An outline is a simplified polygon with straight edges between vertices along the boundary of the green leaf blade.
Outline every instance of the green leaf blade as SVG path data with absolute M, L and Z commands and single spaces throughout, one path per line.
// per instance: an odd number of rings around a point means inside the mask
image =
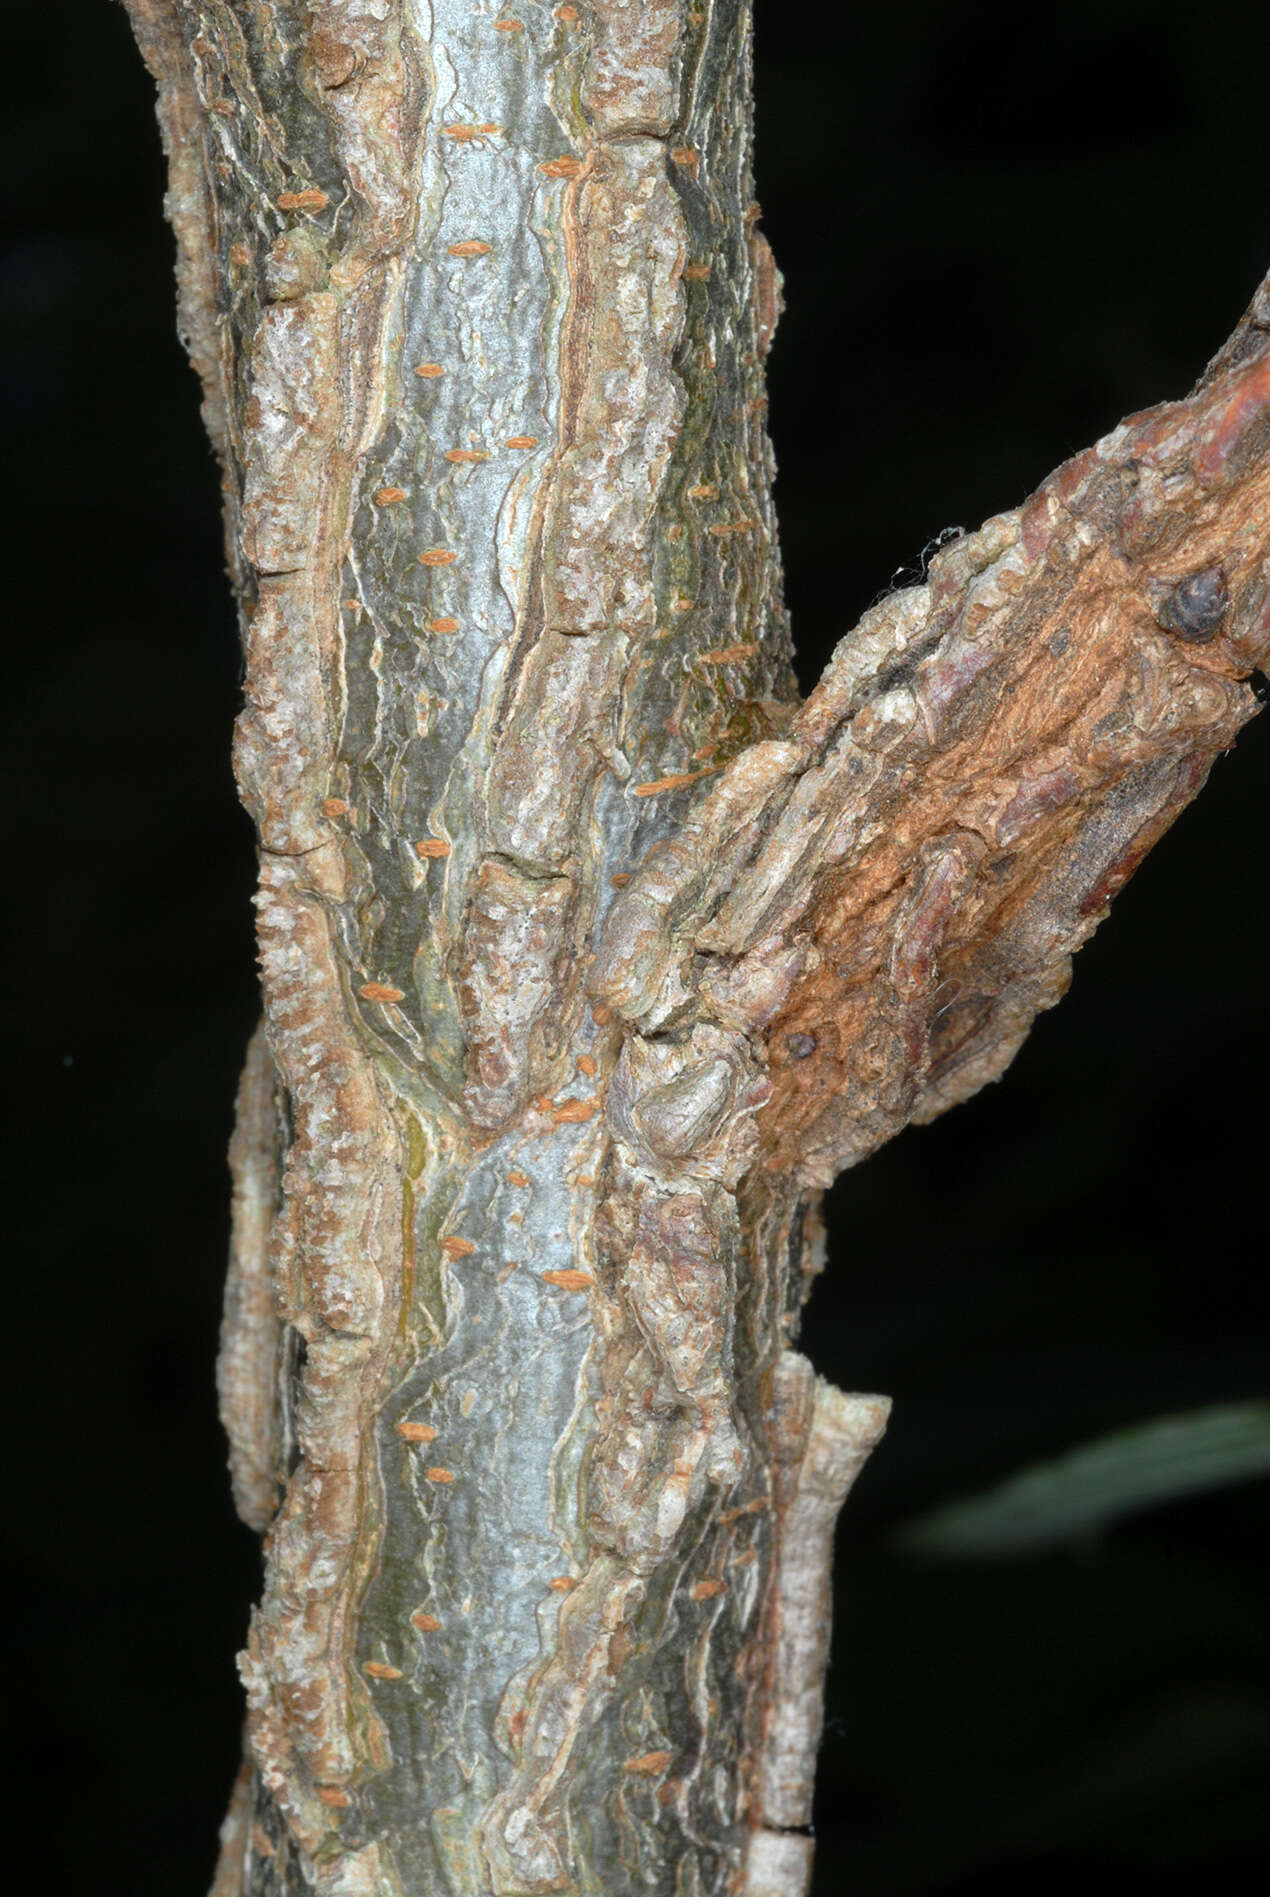
M 1016 1475 L 991 1490 L 939 1508 L 919 1518 L 896 1537 L 896 1546 L 923 1555 L 978 1558 L 1042 1551 L 1103 1528 L 1131 1513 L 1270 1474 L 1270 1403 L 1252 1402 L 1215 1406 L 1160 1418 L 1111 1433 Z

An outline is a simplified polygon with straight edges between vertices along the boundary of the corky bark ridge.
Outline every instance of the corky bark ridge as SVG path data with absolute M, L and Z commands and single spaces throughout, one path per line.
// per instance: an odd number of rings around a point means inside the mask
M 785 738 L 739 757 L 686 821 L 679 838 L 642 868 L 616 904 L 593 979 L 600 993 L 646 1033 L 711 1019 L 764 1035 L 773 1097 L 760 1122 L 764 1166 L 822 1186 L 912 1121 L 927 1121 L 1001 1074 L 1038 1014 L 1067 990 L 1071 956 L 1104 917 L 1110 902 L 1258 707 L 1245 681 L 1270 652 L 1267 570 L 1270 532 L 1270 357 L 1264 284 L 1241 330 L 1187 399 L 1136 415 L 1055 472 L 1025 504 L 937 552 L 925 584 L 888 595 L 843 641 Z

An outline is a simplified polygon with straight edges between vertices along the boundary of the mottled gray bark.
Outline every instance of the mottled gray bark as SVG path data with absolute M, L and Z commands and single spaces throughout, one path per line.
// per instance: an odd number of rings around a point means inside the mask
M 236 1220 L 220 1381 L 239 1510 L 266 1535 L 266 1583 L 244 1656 L 248 1758 L 225 1828 L 217 1897 L 295 1893 L 534 1897 L 550 1891 L 790 1897 L 806 1888 L 833 1519 L 887 1406 L 829 1390 L 790 1347 L 816 1255 L 815 1189 L 912 1119 L 928 1118 L 1001 1071 L 1117 889 L 1254 707 L 1241 683 L 1270 643 L 1265 568 L 1270 381 L 1264 296 L 1191 399 L 1128 423 L 867 616 L 804 706 L 793 691 L 769 489 L 762 364 L 780 298 L 750 190 L 749 16 L 744 0 L 478 4 L 471 0 L 127 0 L 161 96 L 185 333 L 225 471 L 227 538 L 248 663 L 235 766 L 262 847 L 258 913 L 265 1023 L 248 1056 L 233 1152 Z

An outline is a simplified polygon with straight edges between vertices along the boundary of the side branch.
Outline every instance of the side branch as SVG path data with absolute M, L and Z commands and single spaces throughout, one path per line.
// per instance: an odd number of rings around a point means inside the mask
M 925 1122 L 1002 1074 L 1038 1013 L 1064 994 L 1072 956 L 1106 914 L 1110 902 L 1258 707 L 1245 681 L 1270 652 L 1267 558 L 1270 529 L 1270 291 L 1265 284 L 1240 328 L 1189 398 L 1136 415 L 1056 471 L 1019 510 L 996 517 L 936 555 L 925 584 L 888 595 L 843 641 L 785 737 L 753 746 L 730 765 L 674 838 L 649 857 L 615 906 L 592 981 L 597 992 L 646 1034 L 705 1018 L 765 1038 L 773 1096 L 759 1119 L 763 1164 L 821 1186 L 913 1121 Z

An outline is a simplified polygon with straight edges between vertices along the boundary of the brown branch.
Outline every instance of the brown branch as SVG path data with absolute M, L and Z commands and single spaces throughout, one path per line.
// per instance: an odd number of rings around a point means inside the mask
M 705 1017 L 764 1037 L 773 1095 L 760 1120 L 763 1165 L 822 1186 L 912 1121 L 928 1121 L 1003 1072 L 1038 1012 L 1059 1000 L 1070 980 L 1070 957 L 1257 707 L 1245 680 L 1270 653 L 1267 565 L 1270 528 L 1270 281 L 1191 397 L 1137 415 L 1057 470 L 1018 511 L 996 517 L 934 557 L 926 584 L 887 596 L 844 640 L 784 739 L 755 747 L 732 764 L 675 838 L 644 864 L 616 903 L 593 978 L 594 990 L 646 1033 Z

